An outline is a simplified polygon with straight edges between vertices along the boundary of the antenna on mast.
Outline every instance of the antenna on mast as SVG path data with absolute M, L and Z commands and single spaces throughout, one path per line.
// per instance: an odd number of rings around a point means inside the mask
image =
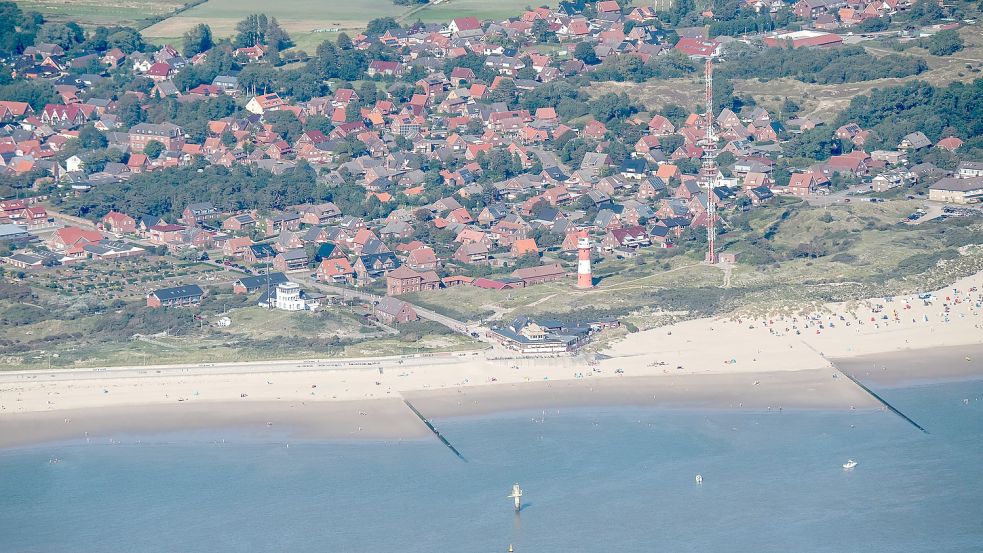
M 717 263 L 717 254 L 715 246 L 716 228 L 716 207 L 713 197 L 713 190 L 717 184 L 718 170 L 715 159 L 717 154 L 716 149 L 716 137 L 713 130 L 714 119 L 713 112 L 713 89 L 712 82 L 713 64 L 712 57 L 708 57 L 705 64 L 706 95 L 705 116 L 705 129 L 704 150 L 701 171 L 701 181 L 706 191 L 707 211 L 707 232 L 708 248 L 705 262 L 712 264 Z

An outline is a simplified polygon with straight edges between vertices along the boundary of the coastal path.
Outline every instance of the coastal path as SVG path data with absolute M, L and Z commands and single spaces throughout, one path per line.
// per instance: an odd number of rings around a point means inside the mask
M 486 329 L 476 325 L 470 326 L 464 322 L 408 302 L 420 317 L 445 326 L 453 331 L 484 342 L 493 347 L 498 345 L 485 335 Z M 372 303 L 376 303 L 385 297 L 378 295 L 343 287 L 330 285 L 316 282 L 311 279 L 305 278 L 311 285 L 323 291 L 334 293 L 345 299 L 358 299 Z
M 114 366 L 110 367 L 64 368 L 0 371 L 0 383 L 10 383 L 37 380 L 48 382 L 84 380 L 106 380 L 128 378 L 184 377 L 290 373 L 309 371 L 322 371 L 359 369 L 364 370 L 424 368 L 440 365 L 454 365 L 477 354 L 477 352 L 462 352 L 400 355 L 373 357 L 308 359 L 283 359 L 260 361 L 237 361 L 177 364 Z

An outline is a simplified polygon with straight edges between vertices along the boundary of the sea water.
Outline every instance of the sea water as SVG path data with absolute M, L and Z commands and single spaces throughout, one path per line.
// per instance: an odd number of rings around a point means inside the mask
M 888 411 L 790 411 L 752 412 L 618 408 L 563 409 L 433 421 L 466 458 L 463 462 L 435 439 L 404 442 L 299 442 L 280 437 L 223 433 L 128 437 L 112 445 L 105 440 L 0 451 L 0 552 L 496 552 L 513 544 L 516 552 L 563 553 L 586 551 L 649 552 L 983 552 L 983 380 L 874 389 L 927 430 L 927 435 Z M 516 515 L 508 496 L 515 481 L 524 488 L 524 509 Z M 860 463 L 853 471 L 841 468 L 849 457 Z

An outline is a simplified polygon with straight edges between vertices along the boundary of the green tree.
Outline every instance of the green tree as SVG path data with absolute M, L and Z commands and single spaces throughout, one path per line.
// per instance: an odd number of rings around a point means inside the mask
M 823 127 L 817 127 L 795 136 L 787 143 L 784 149 L 786 156 L 805 158 L 811 160 L 823 160 L 840 153 L 840 142 L 832 136 L 830 129 Z
M 544 19 L 537 18 L 533 23 L 531 30 L 531 33 L 537 43 L 543 43 L 556 42 L 557 38 L 556 33 L 550 30 L 549 23 Z
M 801 108 L 795 101 L 790 98 L 786 97 L 783 102 L 781 107 L 781 111 L 786 115 L 791 116 L 799 112 Z
M 42 80 L 34 80 L 28 81 L 18 80 L 5 85 L 0 85 L 0 98 L 9 101 L 17 101 L 29 103 L 33 109 L 37 112 L 41 111 L 45 104 L 55 102 L 57 97 L 54 86 L 50 81 Z
M 274 111 L 264 114 L 264 120 L 268 123 L 272 125 L 273 132 L 279 135 L 292 144 L 300 135 L 303 131 L 303 126 L 299 119 L 290 111 Z
M 275 18 L 270 18 L 265 14 L 251 14 L 237 24 L 234 45 L 238 47 L 247 47 L 259 44 L 266 45 L 276 53 L 291 45 L 290 37 L 280 26 Z
M 305 126 L 307 130 L 317 130 L 322 132 L 323 134 L 328 135 L 334 128 L 331 122 L 327 117 L 319 115 L 308 116 Z
M 358 88 L 358 94 L 363 105 L 370 106 L 374 105 L 378 98 L 378 89 L 375 82 L 371 81 L 363 81 Z
M 212 32 L 208 25 L 203 23 L 195 26 L 183 34 L 183 50 L 184 56 L 189 57 L 193 56 L 199 53 L 207 51 L 212 48 L 213 44 Z
M 637 112 L 638 108 L 630 99 L 626 93 L 617 94 L 615 93 L 607 93 L 593 100 L 590 106 L 590 112 L 594 117 L 602 122 L 606 123 L 614 119 L 624 119 Z
M 927 49 L 932 55 L 941 56 L 949 56 L 963 49 L 964 42 L 958 32 L 950 29 L 941 31 L 929 38 L 927 42 Z
M 127 53 L 131 53 L 136 51 L 140 51 L 146 46 L 140 33 L 130 28 L 123 28 L 110 34 L 107 38 L 107 42 L 108 46 L 118 48 Z
M 108 143 L 106 137 L 91 124 L 87 124 L 79 130 L 78 143 L 81 148 L 88 149 L 93 149 L 104 148 Z
M 372 36 L 380 36 L 390 29 L 399 29 L 400 27 L 399 23 L 397 23 L 395 19 L 391 17 L 384 17 L 370 20 L 366 27 L 366 34 Z
M 84 32 L 80 26 L 72 21 L 66 24 L 52 23 L 46 23 L 42 25 L 37 34 L 37 41 L 56 44 L 67 50 L 71 49 L 85 40 Z
M 574 50 L 574 57 L 588 65 L 592 65 L 596 64 L 600 61 L 595 52 L 594 47 L 590 42 L 579 42 Z
M 117 114 L 121 123 L 127 127 L 133 126 L 143 120 L 143 114 L 141 104 L 137 96 L 133 94 L 125 94 L 117 101 Z
M 7 53 L 20 53 L 25 47 L 34 43 L 36 33 L 44 21 L 40 14 L 33 12 L 24 13 L 15 2 L 0 2 L 0 52 Z
M 351 39 L 348 34 L 344 32 L 340 32 L 337 37 L 336 42 L 336 46 L 340 49 L 345 50 L 349 50 L 353 48 L 353 43 Z
M 156 159 L 165 150 L 164 145 L 160 142 L 155 140 L 151 140 L 144 146 L 143 153 L 150 159 Z

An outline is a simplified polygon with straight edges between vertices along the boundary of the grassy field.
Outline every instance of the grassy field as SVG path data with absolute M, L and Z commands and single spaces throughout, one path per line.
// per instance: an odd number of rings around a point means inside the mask
M 539 4 L 525 0 L 499 0 L 491 2 L 484 0 L 448 0 L 437 4 L 431 4 L 414 13 L 408 19 L 414 20 L 418 18 L 426 22 L 447 22 L 454 18 L 472 16 L 482 19 L 499 20 L 520 15 L 528 7 Z
M 251 13 L 263 13 L 276 18 L 284 29 L 301 45 L 313 50 L 311 43 L 315 46 L 327 38 L 328 33 L 313 33 L 319 29 L 337 29 L 351 31 L 363 29 L 369 20 L 380 17 L 397 17 L 409 11 L 407 7 L 396 6 L 389 0 L 359 0 L 355 3 L 341 0 L 323 0 L 315 3 L 305 0 L 282 0 L 272 4 L 255 0 L 210 0 L 176 16 L 149 27 L 144 32 L 144 36 L 163 38 L 178 37 L 195 25 L 203 22 L 209 24 L 216 38 L 234 35 L 235 24 Z
M 479 349 L 483 345 L 466 337 L 433 327 L 433 323 L 414 323 L 402 326 L 398 335 L 385 333 L 378 328 L 364 323 L 347 309 L 328 305 L 318 313 L 273 311 L 254 306 L 239 307 L 230 311 L 231 326 L 220 328 L 209 326 L 219 315 L 204 315 L 204 325 L 192 319 L 194 312 L 190 310 L 176 311 L 183 333 L 175 336 L 160 332 L 153 334 L 133 334 L 124 330 L 108 333 L 104 330 L 109 323 L 104 313 L 69 320 L 49 319 L 27 324 L 3 325 L 4 339 L 28 348 L 0 350 L 0 370 L 52 367 L 80 367 L 237 361 L 257 361 L 288 358 L 349 357 Z M 8 301 L 0 301 L 0 310 L 12 308 Z M 127 309 L 140 310 L 147 308 L 133 304 Z
M 132 25 L 145 18 L 164 15 L 174 12 L 186 3 L 179 0 L 125 0 L 117 2 L 106 0 L 18 0 L 17 4 L 25 11 L 37 11 L 45 16 L 48 21 L 74 21 L 84 25 L 94 25 L 117 24 Z
M 355 3 L 341 0 L 324 0 L 313 4 L 305 0 L 285 0 L 272 4 L 251 0 L 209 0 L 202 4 L 147 28 L 144 32 L 145 37 L 156 43 L 173 42 L 192 26 L 202 22 L 209 24 L 216 37 L 232 36 L 236 23 L 249 13 L 265 13 L 276 18 L 293 39 L 297 49 L 311 52 L 324 40 L 333 39 L 338 31 L 357 32 L 364 29 L 369 20 L 381 17 L 393 17 L 405 24 L 418 20 L 444 23 L 454 18 L 468 16 L 498 20 L 519 15 L 531 4 L 526 0 L 501 0 L 497 2 L 487 2 L 483 0 L 447 0 L 438 4 L 411 7 L 394 5 L 391 0 L 359 0 Z M 104 2 L 107 0 L 90 0 L 94 2 Z

